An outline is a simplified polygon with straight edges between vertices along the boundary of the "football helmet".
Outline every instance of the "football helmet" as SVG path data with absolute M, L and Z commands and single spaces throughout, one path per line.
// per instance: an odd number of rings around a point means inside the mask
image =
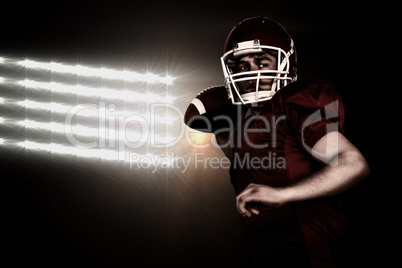
M 264 102 L 271 99 L 274 94 L 283 87 L 297 79 L 296 68 L 296 51 L 293 40 L 288 33 L 280 24 L 273 20 L 265 17 L 252 17 L 242 21 L 231 30 L 226 40 L 224 50 L 224 54 L 221 58 L 221 62 L 226 85 L 229 96 L 233 104 L 259 106 Z M 258 70 L 242 71 L 236 70 L 236 63 L 242 58 L 248 55 L 255 55 L 264 53 L 265 51 L 276 57 L 276 66 L 270 70 L 258 67 Z M 252 86 L 251 91 L 243 92 L 238 84 L 244 81 L 248 81 Z M 269 90 L 261 88 L 262 81 L 269 81 L 271 84 Z

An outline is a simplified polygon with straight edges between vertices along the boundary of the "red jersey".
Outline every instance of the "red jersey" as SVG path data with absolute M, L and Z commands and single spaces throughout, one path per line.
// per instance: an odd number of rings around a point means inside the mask
M 273 98 L 265 103 L 260 114 L 256 116 L 243 115 L 234 132 L 233 139 L 234 146 L 230 174 L 231 181 L 237 195 L 251 183 L 262 184 L 274 187 L 282 187 L 302 179 L 320 169 L 324 164 L 312 157 L 311 150 L 315 143 L 329 132 L 334 131 L 344 132 L 345 115 L 343 102 L 337 91 L 328 83 L 306 81 L 295 82 L 278 91 Z M 318 267 L 327 267 L 341 260 L 342 240 L 346 225 L 346 221 L 339 200 L 335 197 L 288 204 L 278 209 L 261 209 L 259 215 L 254 215 L 250 218 L 243 218 L 242 222 L 252 258 L 258 259 L 273 255 L 277 261 L 282 258 L 284 262 L 278 261 L 277 265 L 283 265 L 292 258 L 292 253 L 299 263 L 307 263 L 311 262 Z
M 317 168 L 317 161 L 313 160 L 310 152 L 314 144 L 329 132 L 334 131 L 344 132 L 344 107 L 341 97 L 331 85 L 324 83 L 295 82 L 276 93 L 273 98 L 264 105 L 260 114 L 256 116 L 250 116 L 244 115 L 234 132 L 233 141 L 234 147 L 232 161 L 231 180 L 238 194 L 250 183 L 264 184 L 275 187 L 285 186 L 301 179 L 310 174 Z

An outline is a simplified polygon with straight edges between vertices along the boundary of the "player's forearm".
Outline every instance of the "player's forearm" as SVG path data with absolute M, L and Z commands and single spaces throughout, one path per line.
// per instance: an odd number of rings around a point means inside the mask
M 285 202 L 292 202 L 326 197 L 339 194 L 355 185 L 369 174 L 369 168 L 366 161 L 359 151 L 352 151 L 341 152 L 338 156 L 336 165 L 327 165 L 320 170 L 305 178 L 287 187 L 282 190 Z

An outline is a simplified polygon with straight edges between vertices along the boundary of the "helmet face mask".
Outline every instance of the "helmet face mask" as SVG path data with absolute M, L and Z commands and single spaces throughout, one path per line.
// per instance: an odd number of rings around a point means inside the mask
M 259 106 L 270 99 L 280 89 L 292 82 L 296 80 L 295 67 L 295 51 L 293 41 L 284 29 L 280 25 L 273 21 L 266 18 L 252 18 L 247 20 L 253 23 L 247 27 L 240 27 L 236 26 L 229 35 L 225 47 L 225 52 L 221 59 L 222 68 L 229 97 L 233 104 L 244 105 Z M 277 65 L 270 69 L 264 68 L 258 68 L 258 70 L 238 71 L 236 67 L 238 60 L 247 56 L 252 57 L 255 55 L 262 55 L 265 54 L 275 55 Z M 266 36 L 272 39 L 272 36 L 278 35 L 278 28 L 282 38 L 287 40 L 281 43 L 287 43 L 286 47 L 281 47 L 273 42 L 268 42 Z M 268 21 L 274 23 L 274 34 L 270 35 L 270 29 L 273 25 L 268 25 L 268 30 L 266 29 L 268 23 L 264 25 L 265 29 L 257 29 L 260 27 L 249 27 L 256 24 L 256 20 L 260 25 Z M 245 32 L 246 29 L 252 32 L 251 37 L 261 37 L 260 39 L 244 40 L 251 34 L 246 34 L 247 37 L 243 37 L 240 33 L 240 39 L 238 33 Z M 242 87 L 246 82 L 253 87 L 253 91 L 249 88 L 246 92 Z M 228 49 L 231 45 L 232 49 Z M 241 40 L 238 42 L 234 41 Z

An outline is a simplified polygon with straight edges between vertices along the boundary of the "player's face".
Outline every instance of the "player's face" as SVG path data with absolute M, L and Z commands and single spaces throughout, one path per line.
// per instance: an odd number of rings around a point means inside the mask
M 277 60 L 275 55 L 271 55 L 270 53 L 265 52 L 263 53 L 253 54 L 247 55 L 239 59 L 236 63 L 235 72 L 239 73 L 251 71 L 268 70 L 276 70 L 277 66 Z M 241 94 L 243 94 L 256 91 L 256 84 L 257 80 L 249 80 L 237 82 Z M 267 90 L 271 90 L 273 79 L 260 79 L 258 91 L 262 91 Z M 249 75 L 254 77 L 255 75 Z

